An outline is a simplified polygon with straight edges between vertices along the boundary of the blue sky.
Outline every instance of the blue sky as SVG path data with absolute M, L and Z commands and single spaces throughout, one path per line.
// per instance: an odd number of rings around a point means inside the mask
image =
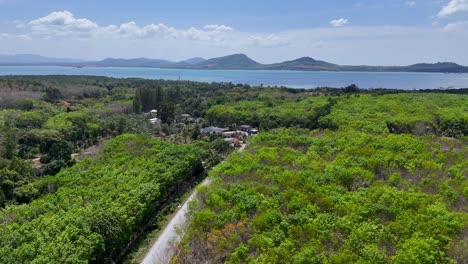
M 298 0 L 293 1 L 265 0 L 250 1 L 244 0 L 153 1 L 67 0 L 0 0 L 0 54 L 30 53 L 58 57 L 69 57 L 89 59 L 100 59 L 108 57 L 144 57 L 180 60 L 195 56 L 212 57 L 236 53 L 244 53 L 261 62 L 273 62 L 307 56 L 343 64 L 399 65 L 420 62 L 454 61 L 468 66 L 468 0 L 357 0 L 328 1 Z

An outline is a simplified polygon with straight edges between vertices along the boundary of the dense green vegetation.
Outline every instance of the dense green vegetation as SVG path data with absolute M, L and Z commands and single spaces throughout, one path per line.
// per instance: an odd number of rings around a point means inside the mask
M 65 167 L 73 165 L 74 161 L 71 157 L 71 153 L 77 153 L 91 146 L 99 144 L 103 139 L 110 138 L 125 132 L 136 132 L 130 125 L 134 119 L 127 114 L 129 108 L 131 104 L 130 89 L 116 88 L 113 92 L 96 84 L 77 84 L 56 79 L 14 78 L 7 78 L 0 80 L 0 154 L 0 208 L 6 204 L 26 203 L 40 195 L 40 191 L 29 189 L 27 185 L 42 176 L 55 174 Z M 20 161 L 21 166 L 13 165 L 14 160 Z M 29 171 L 25 175 L 22 171 Z
M 224 262 L 235 263 L 451 263 L 450 257 L 460 261 L 467 260 L 466 235 L 457 236 L 467 224 L 466 202 L 468 198 L 467 161 L 468 148 L 461 140 L 430 137 L 421 138 L 411 135 L 371 135 L 356 131 L 337 132 L 311 132 L 289 129 L 258 135 L 245 152 L 232 155 L 210 174 L 216 179 L 211 186 L 203 191 L 186 242 L 178 259 L 182 263 Z
M 210 108 L 207 112 L 207 119 L 212 123 L 224 126 L 237 126 L 243 124 L 250 124 L 263 129 L 267 129 L 283 127 L 297 126 L 307 128 L 313 128 L 317 126 L 319 117 L 328 114 L 336 100 L 331 98 L 321 97 L 311 97 L 303 99 L 299 97 L 290 99 L 280 98 L 273 99 L 269 97 L 264 97 L 257 101 L 242 101 L 233 103 L 216 105 Z
M 46 177 L 30 188 L 46 188 L 50 193 L 26 205 L 8 206 L 0 212 L 0 263 L 80 263 L 109 261 L 119 252 L 146 217 L 173 192 L 182 186 L 184 182 L 197 175 L 202 169 L 199 149 L 189 145 L 177 145 L 139 136 L 126 134 L 118 137 L 108 142 L 98 160 L 87 159 L 68 169 L 64 170 L 54 177 Z
M 432 134 L 443 136 L 457 137 L 468 135 L 468 105 L 466 96 L 443 94 L 425 94 L 411 93 L 409 94 L 391 94 L 378 96 L 365 94 L 341 99 L 333 109 L 329 115 L 325 116 L 320 119 L 320 126 L 331 128 L 339 128 L 339 130 L 356 130 L 371 133 L 407 133 L 419 135 Z
M 464 263 L 468 258 L 468 239 L 466 232 L 468 217 L 466 204 L 468 197 L 468 169 L 466 137 L 468 133 L 468 98 L 463 95 L 404 93 L 394 94 L 356 93 L 350 96 L 335 96 L 326 100 L 312 97 L 307 105 L 312 109 L 319 102 L 333 102 L 329 111 L 325 111 L 312 126 L 321 129 L 312 131 L 296 128 L 274 130 L 258 135 L 244 152 L 232 155 L 210 173 L 215 180 L 209 188 L 202 189 L 199 203 L 194 206 L 192 223 L 175 259 L 176 263 L 411 263 Z M 237 104 L 217 105 L 206 112 L 222 121 L 234 116 L 249 121 L 254 112 L 262 113 L 266 105 L 256 102 L 241 102 Z M 303 104 L 289 104 L 287 109 L 298 116 L 304 116 Z M 287 110 L 280 107 L 287 102 L 269 107 L 272 114 Z M 296 122 L 296 126 L 307 127 Z M 277 105 L 281 110 L 273 110 Z
M 0 263 L 103 263 L 120 259 L 150 217 L 165 210 L 160 206 L 181 194 L 205 168 L 216 165 L 233 150 L 218 136 L 201 134 L 199 129 L 210 125 L 235 129 L 244 123 L 260 128 L 261 133 L 252 140 L 245 151 L 231 155 L 210 173 L 215 181 L 202 191 L 199 203 L 192 205 L 192 223 L 174 261 L 184 263 L 442 263 L 466 262 L 468 258 L 467 216 L 468 183 L 467 178 L 468 90 L 426 91 L 362 90 L 353 85 L 339 89 L 323 88 L 308 90 L 279 87 L 253 87 L 228 83 L 210 83 L 75 76 L 28 76 L 24 77 L 1 77 L 0 83 Z M 148 119 L 158 117 L 162 123 L 154 125 Z M 147 113 L 153 109 L 158 110 L 157 115 Z

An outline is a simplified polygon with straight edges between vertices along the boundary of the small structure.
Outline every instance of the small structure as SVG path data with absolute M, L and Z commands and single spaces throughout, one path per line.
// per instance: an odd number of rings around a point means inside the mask
M 210 127 L 200 129 L 200 133 L 202 134 L 217 135 L 221 135 L 225 132 L 229 130 L 225 128 L 221 128 L 212 126 Z
M 150 117 L 154 117 L 152 118 L 157 117 L 158 111 L 154 109 L 150 111 L 146 114 Z
M 252 128 L 252 126 L 250 125 L 242 125 L 238 128 L 242 131 L 245 132 L 250 133 L 250 131 Z
M 240 140 L 234 137 L 235 138 L 225 138 L 224 140 L 229 143 L 230 146 L 232 147 L 236 147 L 237 145 L 241 143 Z
M 225 131 L 227 132 L 223 132 L 223 136 L 225 139 L 234 138 L 236 137 L 237 133 L 238 132 L 232 131 Z
M 71 103 L 67 101 L 63 100 L 60 101 L 60 102 L 63 108 L 64 107 L 70 107 L 71 105 Z
M 161 124 L 161 120 L 158 118 L 151 118 L 153 119 L 149 119 L 150 123 L 154 125 L 158 125 Z
M 250 125 L 243 125 L 238 128 L 243 132 L 247 133 L 247 136 L 251 135 L 255 135 L 259 133 L 259 130 L 256 128 L 254 128 Z
M 181 120 L 184 122 L 194 122 L 196 121 L 193 117 L 192 118 L 190 114 L 181 114 Z

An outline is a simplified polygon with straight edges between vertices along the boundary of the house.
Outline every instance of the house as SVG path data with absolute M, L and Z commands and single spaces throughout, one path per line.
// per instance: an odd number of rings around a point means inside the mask
M 200 133 L 202 134 L 217 135 L 222 135 L 224 131 L 225 132 L 229 130 L 225 128 L 213 127 L 215 126 L 211 126 L 209 127 L 200 129 Z
M 227 132 L 223 132 L 223 138 L 227 139 L 231 138 L 235 138 L 237 133 L 238 132 L 232 131 L 225 131 Z
M 252 126 L 250 125 L 241 125 L 239 128 L 241 131 L 249 133 L 252 128 Z
M 184 122 L 194 122 L 197 121 L 193 118 L 192 118 L 190 114 L 181 114 L 181 120 Z
M 248 133 L 247 136 L 250 135 L 255 135 L 259 133 L 259 130 L 256 128 L 254 128 L 250 125 L 243 125 L 239 127 L 240 130 L 246 133 Z
M 231 147 L 235 147 L 241 143 L 239 139 L 235 138 L 225 138 L 224 140 L 229 143 L 229 144 Z

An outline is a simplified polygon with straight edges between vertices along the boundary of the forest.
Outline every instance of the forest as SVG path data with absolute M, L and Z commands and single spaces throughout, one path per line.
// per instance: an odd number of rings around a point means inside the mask
M 288 104 L 287 100 L 269 104 L 268 101 L 255 99 L 213 106 L 207 112 L 208 119 L 228 122 L 251 122 L 269 130 L 253 139 L 243 153 L 234 153 L 209 173 L 214 182 L 208 187 L 202 188 L 198 203 L 192 208 L 192 222 L 173 262 L 178 263 L 465 263 L 468 259 L 467 213 L 468 185 L 467 135 L 468 129 L 468 98 L 464 95 L 432 93 L 355 93 L 312 97 L 303 100 L 294 99 L 296 104 Z M 310 124 L 299 121 L 308 114 Z
M 366 90 L 353 85 L 341 88 L 293 89 L 282 87 L 253 87 L 243 84 L 110 78 L 89 76 L 14 76 L 0 78 L 0 263 L 119 263 L 149 218 L 162 212 L 163 205 L 189 191 L 193 183 L 207 175 L 214 180 L 208 187 L 202 188 L 197 203 L 193 204 L 190 215 L 191 223 L 173 261 L 179 263 L 461 263 L 468 261 L 467 167 L 468 105 L 468 89 L 403 91 L 382 89 Z M 259 128 L 260 134 L 250 139 L 244 152 L 236 152 L 221 138 L 199 134 L 202 127 L 216 126 L 234 130 L 245 123 Z M 157 125 L 148 121 L 155 117 L 161 121 Z M 153 117 L 150 110 L 158 111 Z

